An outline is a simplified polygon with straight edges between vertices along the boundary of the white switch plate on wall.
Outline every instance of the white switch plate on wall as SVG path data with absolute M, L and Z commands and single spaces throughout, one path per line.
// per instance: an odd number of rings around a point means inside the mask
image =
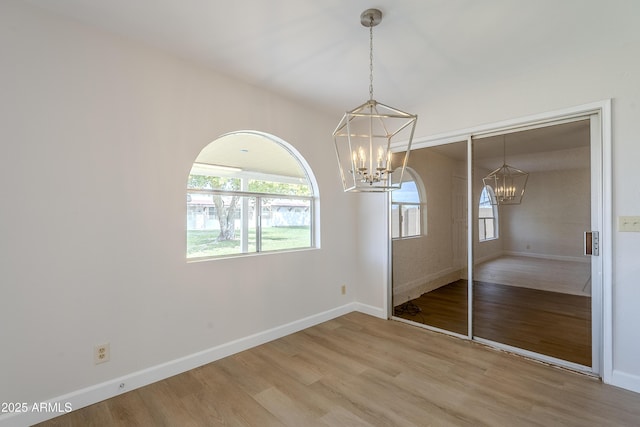
M 619 216 L 618 219 L 618 232 L 640 232 L 640 216 Z

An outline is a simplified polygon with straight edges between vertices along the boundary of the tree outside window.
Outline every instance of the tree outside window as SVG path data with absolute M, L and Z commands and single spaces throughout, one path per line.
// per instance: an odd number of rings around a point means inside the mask
M 256 132 L 240 132 L 225 135 L 204 148 L 193 165 L 187 181 L 187 259 L 207 258 L 313 247 L 313 212 L 315 199 L 307 172 L 289 146 L 272 136 Z

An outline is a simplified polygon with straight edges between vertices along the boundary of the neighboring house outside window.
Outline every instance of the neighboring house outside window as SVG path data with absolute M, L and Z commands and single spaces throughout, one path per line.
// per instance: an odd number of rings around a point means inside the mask
M 417 173 L 411 169 L 407 167 L 401 188 L 391 192 L 391 217 L 392 239 L 399 239 L 420 236 L 425 225 L 423 220 L 426 212 L 426 204 L 424 200 L 424 187 Z
M 314 211 L 317 199 L 310 177 L 310 170 L 299 154 L 288 144 L 271 135 L 252 131 L 242 131 L 224 135 L 211 143 L 202 150 L 192 165 L 187 184 L 187 259 L 199 259 L 308 248 L 314 247 Z
M 478 226 L 479 234 L 479 242 L 498 239 L 498 229 L 497 225 L 498 213 L 497 206 L 490 201 L 495 199 L 492 187 L 487 185 L 483 189 L 480 197 L 478 213 L 479 222 Z

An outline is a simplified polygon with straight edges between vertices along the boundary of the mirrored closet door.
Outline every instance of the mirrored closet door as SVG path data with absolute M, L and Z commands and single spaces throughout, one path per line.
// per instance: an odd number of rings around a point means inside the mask
M 468 336 L 467 227 L 467 140 L 460 142 L 413 150 L 409 158 L 408 167 L 401 190 L 392 191 L 391 200 L 392 270 L 392 296 L 394 317 L 464 336 Z
M 585 255 L 584 233 L 591 229 L 590 120 L 584 119 L 564 123 L 473 139 L 473 204 L 474 220 L 473 281 L 473 334 L 476 338 L 588 367 L 592 366 L 591 283 L 591 258 Z
M 602 314 L 602 257 L 587 254 L 594 247 L 585 247 L 585 233 L 599 228 L 601 207 L 597 189 L 602 166 L 599 115 L 592 114 L 470 136 L 467 140 L 412 150 L 402 188 L 391 194 L 391 233 L 392 305 L 394 318 L 484 343 L 552 363 L 583 371 L 600 372 L 599 325 L 592 323 Z

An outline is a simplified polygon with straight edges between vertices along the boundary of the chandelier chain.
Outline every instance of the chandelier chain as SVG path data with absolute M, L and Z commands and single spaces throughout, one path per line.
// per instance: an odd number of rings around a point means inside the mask
M 503 163 L 506 164 L 506 137 L 507 136 L 503 135 Z
M 369 28 L 370 30 L 370 57 L 369 55 L 370 63 L 370 83 L 369 88 L 370 100 L 373 100 L 373 33 L 374 19 L 371 15 Z

